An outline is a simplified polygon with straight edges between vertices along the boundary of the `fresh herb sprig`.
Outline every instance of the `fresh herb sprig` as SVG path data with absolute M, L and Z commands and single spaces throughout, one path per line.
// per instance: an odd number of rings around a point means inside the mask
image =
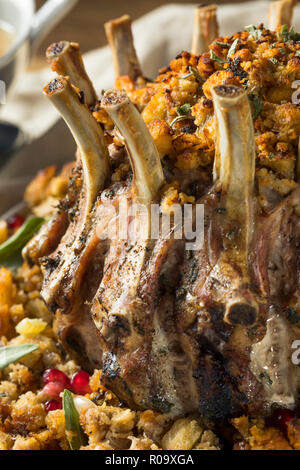
M 191 76 L 194 76 L 199 83 L 203 84 L 205 81 L 200 75 L 196 69 L 191 66 L 189 66 L 188 69 L 189 69 L 189 73 L 186 74 L 180 77 L 180 78 L 185 79 Z
M 277 59 L 273 57 L 274 58 L 269 58 L 269 60 L 273 65 L 277 65 L 278 64 L 278 60 Z
M 213 50 L 210 50 L 210 53 L 211 59 L 215 61 L 223 64 L 227 62 L 227 60 L 220 57 L 215 54 Z
M 230 47 L 227 55 L 228 59 L 230 57 L 236 52 L 237 46 L 239 42 L 239 38 L 236 38 Z
M 6 367 L 10 364 L 17 361 L 23 357 L 38 349 L 39 347 L 38 345 L 32 344 L 21 344 L 23 345 L 13 346 L 5 346 L 0 348 L 0 370 L 5 368 Z
M 257 29 L 254 25 L 250 25 L 245 27 L 245 30 L 249 32 L 249 36 L 258 41 L 259 40 L 260 40 L 262 35 L 262 31 L 259 29 Z
M 248 95 L 249 99 L 252 101 L 254 109 L 253 112 L 253 120 L 256 120 L 259 116 L 262 110 L 264 105 L 264 101 L 259 97 L 256 95 L 251 93 L 251 94 Z
M 283 25 L 279 35 L 281 36 L 284 42 L 295 41 L 295 42 L 299 42 L 300 40 L 300 33 L 295 32 L 295 31 L 292 26 L 289 30 L 287 26 L 288 25 Z
M 191 115 L 190 117 L 191 105 L 188 103 L 185 104 L 180 106 L 176 108 L 177 117 L 174 118 L 170 125 L 172 127 L 177 122 L 184 119 L 193 119 Z
M 10 269 L 13 269 L 20 266 L 22 263 L 21 251 L 26 244 L 39 229 L 45 221 L 45 219 L 38 217 L 30 217 L 14 235 L 10 237 L 7 241 L 0 245 L 0 264 Z
M 82 429 L 80 423 L 79 414 L 75 406 L 72 394 L 69 390 L 65 389 L 63 393 L 63 407 L 65 418 L 66 433 L 67 437 L 71 450 L 79 450 L 82 445 L 84 445 L 85 437 Z

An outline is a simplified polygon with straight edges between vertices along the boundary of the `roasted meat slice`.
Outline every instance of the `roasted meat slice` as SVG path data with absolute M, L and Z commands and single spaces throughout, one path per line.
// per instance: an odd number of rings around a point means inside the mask
M 153 219 L 151 204 L 160 202 L 160 191 L 164 181 L 161 164 L 155 145 L 140 115 L 124 93 L 109 90 L 103 97 L 102 104 L 122 134 L 128 150 L 133 170 L 133 179 L 132 186 L 119 203 L 119 218 L 124 217 L 124 206 L 128 205 L 128 214 L 123 226 L 124 236 L 110 241 L 110 249 L 106 259 L 105 272 L 93 305 L 93 318 L 99 330 L 103 352 L 102 378 L 105 384 L 113 389 L 121 399 L 135 408 L 151 408 L 177 415 L 189 410 L 189 385 L 186 373 L 187 367 L 186 358 L 178 343 L 174 313 L 174 300 L 173 290 L 178 281 L 178 275 L 183 249 L 183 241 L 158 235 L 154 240 L 151 236 L 151 230 Z M 137 236 L 132 237 L 132 222 Z
M 287 323 L 283 313 L 298 289 L 299 241 L 298 188 L 269 216 L 262 216 L 257 208 L 254 181 L 255 149 L 252 119 L 247 95 L 242 89 L 231 86 L 219 86 L 213 89 L 213 95 L 217 124 L 216 154 L 214 171 L 215 183 L 213 189 L 200 202 L 205 205 L 204 244 L 202 250 L 190 254 L 183 267 L 183 297 L 178 304 L 178 320 L 183 348 L 190 358 L 194 369 L 193 375 L 197 385 L 201 413 L 214 419 L 245 410 L 251 413 L 264 413 L 275 403 L 288 405 L 296 400 L 295 393 L 292 400 L 284 400 L 283 395 L 289 387 L 285 386 L 280 400 L 278 383 L 283 384 L 281 363 L 276 364 L 268 355 L 280 347 L 278 341 L 263 339 L 261 347 L 257 339 L 264 336 L 266 325 L 273 325 L 272 321 Z M 297 374 L 297 368 L 290 363 L 291 359 L 285 356 L 286 366 L 290 377 Z M 268 374 L 269 367 L 271 379 L 275 375 L 274 390 L 266 381 L 264 373 Z M 296 334 L 290 331 L 287 335 L 296 339 Z M 289 392 L 296 389 L 294 383 Z M 269 387 L 273 393 L 265 393 Z M 266 361 L 262 360 L 262 349 Z
M 82 166 L 82 186 L 76 205 L 73 209 L 70 223 L 57 248 L 48 256 L 42 259 L 44 282 L 41 294 L 50 309 L 56 316 L 56 328 L 58 335 L 67 351 L 77 352 L 80 361 L 84 361 L 88 369 L 99 367 L 101 359 L 101 352 L 99 351 L 97 335 L 89 314 L 89 307 L 85 302 L 91 300 L 101 279 L 101 269 L 105 248 L 101 242 L 99 247 L 97 238 L 87 244 L 87 238 L 91 227 L 95 222 L 95 217 L 97 208 L 96 201 L 99 193 L 104 187 L 110 176 L 108 153 L 102 130 L 90 113 L 67 78 L 58 78 L 51 81 L 44 89 L 44 93 L 52 103 L 56 106 L 72 132 L 79 149 Z M 91 256 L 95 264 L 90 264 Z

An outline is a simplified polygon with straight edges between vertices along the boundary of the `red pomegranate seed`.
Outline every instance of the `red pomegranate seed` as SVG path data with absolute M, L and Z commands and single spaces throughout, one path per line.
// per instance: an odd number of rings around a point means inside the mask
M 59 382 L 50 382 L 44 386 L 43 391 L 44 394 L 54 399 L 59 399 L 60 397 L 60 392 L 61 394 L 64 390 L 65 389 L 64 384 L 63 384 Z
M 10 230 L 16 230 L 22 226 L 24 222 L 24 218 L 23 217 L 19 215 L 15 215 L 15 216 L 10 217 L 7 222 L 7 225 Z
M 64 387 L 65 388 L 69 389 L 71 385 L 71 382 L 68 376 L 63 372 L 57 369 L 53 368 L 54 369 L 47 369 L 44 373 L 43 377 L 43 381 L 45 385 L 51 382 L 54 382 L 61 383 Z
M 287 423 L 292 420 L 295 416 L 295 414 L 293 411 L 286 409 L 279 409 L 274 412 L 274 413 L 272 417 L 272 421 L 276 427 L 277 426 L 282 432 L 287 432 Z
M 54 410 L 62 409 L 62 400 L 50 400 L 46 402 L 44 406 L 45 406 L 45 409 L 46 413 L 47 413 Z
M 78 394 L 79 395 L 84 395 L 88 393 L 91 393 L 91 389 L 89 385 L 89 383 L 90 375 L 86 372 L 82 370 L 74 374 L 71 380 L 71 387 L 74 393 Z

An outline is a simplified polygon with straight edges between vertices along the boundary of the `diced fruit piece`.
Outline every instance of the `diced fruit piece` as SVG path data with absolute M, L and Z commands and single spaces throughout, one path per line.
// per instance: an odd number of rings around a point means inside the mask
M 36 336 L 46 329 L 47 323 L 40 319 L 36 319 L 24 318 L 16 327 L 16 331 L 21 335 L 31 338 Z
M 45 410 L 47 413 L 54 410 L 62 409 L 62 401 L 61 399 L 59 400 L 50 400 L 45 403 Z
M 59 382 L 49 382 L 44 386 L 43 391 L 44 394 L 54 399 L 59 399 L 60 397 L 60 395 L 64 390 L 65 389 L 64 384 L 63 384 Z
M 82 370 L 74 374 L 71 380 L 71 387 L 74 392 L 75 393 L 79 395 L 84 395 L 88 393 L 91 393 L 91 389 L 89 383 L 90 375 L 86 372 Z
M 49 383 L 54 382 L 62 384 L 67 389 L 71 388 L 71 382 L 68 376 L 63 372 L 57 369 L 53 368 L 52 369 L 48 369 L 44 372 L 43 379 L 44 385 L 48 384 Z
M 7 224 L 9 229 L 15 231 L 22 226 L 24 222 L 24 218 L 22 216 L 18 215 L 15 215 L 8 219 Z

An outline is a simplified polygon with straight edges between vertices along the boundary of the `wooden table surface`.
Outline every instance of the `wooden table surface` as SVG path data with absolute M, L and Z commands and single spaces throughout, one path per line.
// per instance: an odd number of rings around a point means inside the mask
M 49 44 L 55 41 L 62 40 L 66 40 L 78 42 L 83 52 L 105 45 L 106 41 L 103 25 L 107 20 L 120 16 L 123 14 L 128 13 L 134 20 L 149 12 L 155 8 L 169 3 L 173 3 L 189 4 L 194 3 L 190 0 L 169 0 L 165 1 L 159 0 L 130 0 L 126 1 L 122 0 L 79 0 L 78 3 L 65 19 L 53 30 L 43 42 L 38 51 L 39 57 L 43 56 L 46 49 Z M 240 3 L 241 0 L 218 0 L 210 3 L 224 4 L 227 3 Z M 45 2 L 42 0 L 36 1 L 38 7 Z M 253 4 L 257 3 L 253 0 Z

